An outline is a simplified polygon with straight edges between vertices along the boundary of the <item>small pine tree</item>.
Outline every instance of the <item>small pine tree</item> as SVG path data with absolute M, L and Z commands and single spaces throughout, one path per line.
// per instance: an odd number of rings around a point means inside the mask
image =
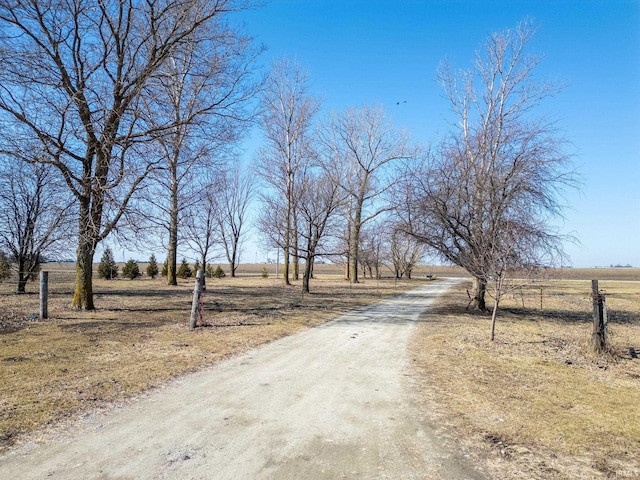
M 11 274 L 10 263 L 5 253 L 4 252 L 0 252 L 0 282 L 9 278 L 10 278 Z
M 261 273 L 263 279 L 264 278 L 268 278 L 269 276 L 269 274 L 265 265 L 264 267 L 263 265 Z
M 141 274 L 139 267 L 136 261 L 131 259 L 126 262 L 123 268 L 122 274 L 124 278 L 127 278 L 132 280 L 142 275 Z
M 118 274 L 118 267 L 115 262 L 111 249 L 108 247 L 104 250 L 98 269 L 98 277 L 109 280 L 112 279 L 117 278 Z
M 192 273 L 195 275 L 197 275 L 198 270 L 201 268 L 200 264 L 198 260 L 196 260 L 193 266 Z
M 163 277 L 167 277 L 168 273 L 168 257 L 163 264 L 163 266 L 161 272 L 161 276 Z
M 213 278 L 214 273 L 214 269 L 212 265 L 208 264 L 207 263 L 205 270 L 205 274 L 206 278 Z
M 153 256 L 153 253 L 149 259 L 148 264 L 146 270 L 146 275 L 154 280 L 157 275 L 158 275 L 159 271 L 158 265 L 154 254 Z M 166 271 L 164 275 L 166 276 Z
M 226 276 L 226 275 L 222 268 L 218 265 L 213 274 L 213 277 L 216 278 L 222 278 Z
M 189 278 L 193 276 L 193 273 L 190 267 L 185 258 L 183 258 L 177 272 L 177 276 L 180 278 L 185 279 Z

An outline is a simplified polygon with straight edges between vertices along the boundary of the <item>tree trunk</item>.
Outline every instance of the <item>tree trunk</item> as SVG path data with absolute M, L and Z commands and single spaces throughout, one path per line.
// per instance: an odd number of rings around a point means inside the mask
M 474 278 L 473 281 L 474 298 L 473 299 L 475 308 L 481 311 L 485 311 L 486 309 L 485 292 L 486 294 L 486 281 L 478 278 Z
M 27 281 L 25 277 L 24 276 L 23 272 L 19 272 L 18 275 L 18 280 L 17 293 L 22 294 L 26 292 L 26 287 Z
M 298 228 L 297 213 L 294 207 L 292 211 L 292 219 L 293 223 L 291 231 L 292 235 L 292 246 L 293 268 L 293 279 L 297 281 L 299 278 L 299 259 L 298 232 Z
M 27 277 L 25 277 L 25 270 L 26 266 L 24 261 L 21 257 L 18 262 L 18 283 L 17 292 L 20 294 L 25 293 L 26 289 Z
M 172 181 L 171 191 L 169 219 L 169 238 L 167 264 L 167 281 L 168 285 L 176 286 L 178 284 L 177 279 L 177 255 L 178 233 L 178 201 L 177 182 Z
M 284 259 L 283 260 L 283 276 L 285 285 L 290 285 L 289 275 L 290 265 L 289 250 L 288 241 L 287 241 L 284 249 L 283 250 Z
M 79 213 L 79 224 L 78 222 L 79 233 L 76 264 L 76 274 L 74 294 L 71 306 L 77 309 L 94 310 L 95 306 L 93 301 L 92 280 L 92 274 L 93 258 L 95 251 L 95 235 L 92 230 L 92 224 L 90 214 L 90 188 L 86 187 L 84 196 L 80 198 Z
M 232 247 L 232 254 L 230 259 L 229 260 L 230 273 L 231 277 L 236 277 L 236 272 L 237 264 L 236 266 L 237 246 L 238 240 L 234 238 L 234 243 Z
M 350 252 L 349 259 L 350 263 L 349 272 L 349 279 L 351 283 L 359 283 L 358 274 L 358 261 L 359 253 L 358 242 L 360 231 L 360 214 L 357 210 L 356 214 L 356 218 L 354 220 L 353 229 L 350 240 Z
M 283 277 L 285 285 L 290 285 L 289 272 L 290 274 L 290 249 L 291 227 L 291 215 L 290 210 L 287 210 L 286 225 L 286 229 L 285 233 L 283 255 L 284 255 L 283 262 Z
M 190 329 L 194 329 L 200 316 L 200 310 L 201 298 L 204 282 L 205 275 L 203 269 L 199 269 L 196 273 L 196 279 L 194 289 L 191 312 L 190 319 Z
M 81 237 L 77 252 L 76 271 L 75 289 L 72 304 L 72 308 L 90 310 L 95 310 L 93 298 L 92 285 L 92 272 L 93 258 L 95 250 L 92 246 L 90 240 Z
M 303 293 L 310 293 L 309 286 L 313 268 L 313 259 L 308 257 L 306 262 L 305 265 L 303 277 Z
M 207 252 L 204 252 L 201 256 L 201 265 L 200 269 L 201 269 L 203 273 L 202 280 L 202 291 L 206 291 L 206 273 L 207 265 L 206 260 L 207 256 Z
M 496 321 L 498 306 L 498 300 L 496 299 L 494 303 L 492 315 L 491 330 L 490 339 L 493 343 L 495 336 L 495 329 Z

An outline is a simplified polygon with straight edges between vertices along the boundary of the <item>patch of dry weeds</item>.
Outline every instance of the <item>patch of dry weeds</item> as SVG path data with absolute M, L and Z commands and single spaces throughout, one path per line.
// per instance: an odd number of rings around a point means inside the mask
M 431 412 L 431 421 L 446 424 L 455 435 L 466 439 L 466 445 L 486 467 L 492 478 L 578 479 L 599 478 L 640 478 L 640 360 L 630 354 L 640 343 L 640 282 L 603 282 L 610 314 L 610 353 L 596 356 L 590 352 L 591 316 L 590 281 L 548 281 L 543 289 L 543 312 L 534 303 L 540 304 L 540 289 L 537 285 L 508 299 L 498 317 L 497 341 L 489 342 L 490 315 L 466 312 L 466 285 L 453 290 L 441 300 L 438 308 L 425 315 L 412 349 L 419 372 L 425 410 Z

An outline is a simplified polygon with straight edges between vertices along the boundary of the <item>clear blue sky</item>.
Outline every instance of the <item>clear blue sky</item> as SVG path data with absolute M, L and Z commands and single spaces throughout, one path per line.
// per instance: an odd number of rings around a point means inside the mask
M 582 244 L 578 246 L 568 245 L 567 251 L 575 268 L 625 263 L 640 267 L 640 0 L 522 0 L 500 1 L 476 0 L 407 0 L 403 1 L 353 0 L 273 0 L 252 11 L 241 14 L 246 30 L 268 49 L 262 60 L 266 67 L 272 58 L 285 56 L 298 60 L 310 74 L 312 92 L 323 99 L 324 111 L 341 110 L 349 106 L 380 103 L 385 106 L 397 125 L 410 131 L 417 141 L 428 143 L 447 130 L 448 107 L 435 80 L 437 66 L 445 59 L 456 66 L 466 68 L 489 33 L 513 27 L 526 17 L 532 17 L 540 28 L 536 38 L 530 45 L 530 52 L 546 56 L 538 75 L 563 82 L 567 86 L 559 96 L 546 102 L 544 108 L 559 118 L 559 126 L 573 145 L 576 163 L 585 183 L 580 193 L 570 193 L 563 230 L 574 233 Z M 253 261 L 256 254 L 250 246 L 244 254 L 244 261 Z

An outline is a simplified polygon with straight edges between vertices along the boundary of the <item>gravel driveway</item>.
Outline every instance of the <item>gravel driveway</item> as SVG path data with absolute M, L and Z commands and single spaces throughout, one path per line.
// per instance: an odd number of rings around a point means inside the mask
M 446 451 L 428 425 L 422 422 L 411 392 L 411 365 L 406 348 L 419 314 L 456 280 L 447 280 L 418 288 L 402 296 L 345 314 L 329 323 L 280 340 L 178 380 L 108 413 L 88 415 L 69 431 L 44 444 L 26 444 L 0 457 L 0 478 L 9 479 L 349 479 L 483 479 L 453 452 Z

